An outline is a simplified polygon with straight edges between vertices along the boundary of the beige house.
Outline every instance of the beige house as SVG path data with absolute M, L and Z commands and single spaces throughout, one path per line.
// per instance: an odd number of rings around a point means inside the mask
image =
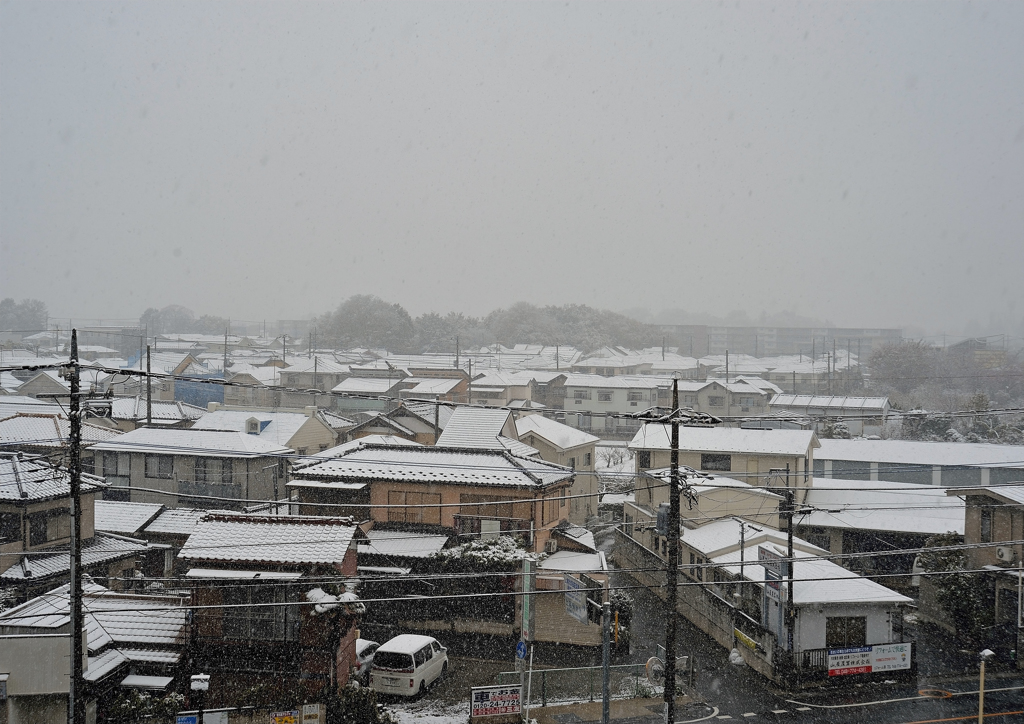
M 172 507 L 194 507 L 201 505 L 218 508 L 242 507 L 248 501 L 273 501 L 283 496 L 291 448 L 243 432 L 144 428 L 139 428 L 114 440 L 94 446 L 97 472 L 101 470 L 109 487 L 106 499 L 159 503 Z M 210 496 L 218 500 L 210 500 L 195 496 Z
M 533 376 L 529 373 L 513 373 L 489 372 L 475 378 L 469 383 L 468 392 L 472 404 L 499 407 L 507 407 L 515 401 L 532 401 L 535 384 Z
M 280 383 L 277 367 L 271 366 L 254 367 L 246 365 L 243 369 L 230 369 L 228 379 L 229 385 L 224 386 L 224 405 L 229 406 L 275 408 L 281 406 L 281 392 L 277 388 Z
M 286 389 L 281 392 L 280 406 L 300 408 L 317 404 L 318 396 L 304 391 L 309 390 L 330 391 L 349 376 L 349 365 L 339 363 L 332 358 L 321 355 L 315 355 L 311 358 L 299 358 L 286 368 L 279 370 L 280 385 Z M 287 389 L 303 390 L 303 392 L 293 392 Z
M 337 417 L 311 407 L 304 412 L 271 412 L 251 410 L 223 410 L 213 404 L 213 408 L 192 425 L 195 430 L 234 431 L 256 436 L 260 439 L 293 450 L 301 456 L 323 451 L 338 445 L 338 433 L 332 425 Z
M 583 525 L 596 514 L 599 502 L 599 483 L 595 470 L 597 437 L 537 414 L 522 416 L 515 422 L 519 440 L 538 450 L 541 459 L 571 468 L 576 471 L 576 479 L 573 485 L 568 520 L 573 523 Z
M 467 537 L 505 534 L 524 537 L 532 550 L 542 551 L 554 528 L 567 519 L 569 496 L 575 475 L 572 470 L 534 458 L 523 458 L 506 450 L 444 447 L 357 445 L 344 454 L 297 470 L 288 488 L 298 493 L 301 514 L 317 514 L 317 503 L 350 504 L 354 495 L 361 495 L 369 488 L 369 516 L 377 525 L 384 524 L 410 530 L 437 531 L 448 530 Z
M 721 428 L 679 426 L 679 464 L 698 471 L 715 475 L 723 474 L 749 484 L 762 486 L 771 471 L 782 471 L 782 480 L 788 480 L 789 486 L 797 489 L 796 502 L 802 503 L 807 489 L 810 485 L 814 450 L 821 446 L 813 431 L 802 430 Z M 629 448 L 634 451 L 637 475 L 650 470 L 669 467 L 671 461 L 670 426 L 661 424 L 645 424 L 629 443 Z

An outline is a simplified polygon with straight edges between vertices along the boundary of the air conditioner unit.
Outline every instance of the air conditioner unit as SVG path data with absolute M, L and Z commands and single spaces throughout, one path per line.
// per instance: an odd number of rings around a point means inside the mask
M 553 554 L 553 553 L 557 552 L 558 547 L 557 540 L 553 539 L 548 539 L 545 543 L 545 553 Z
M 1012 563 L 1015 559 L 1015 552 L 1012 546 L 1000 546 L 996 548 L 996 555 L 997 559 L 1003 562 Z

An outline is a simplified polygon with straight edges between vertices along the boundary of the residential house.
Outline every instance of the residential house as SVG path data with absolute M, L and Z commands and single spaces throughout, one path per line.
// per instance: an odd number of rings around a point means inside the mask
M 489 371 L 472 379 L 469 384 L 468 391 L 472 404 L 494 407 L 507 407 L 518 401 L 532 401 L 535 384 L 533 374 L 528 372 L 522 373 L 509 373 L 494 371 Z
M 24 600 L 68 580 L 70 565 L 69 553 L 72 528 L 70 474 L 65 468 L 57 467 L 40 457 L 6 453 L 0 455 L 0 588 L 9 599 Z M 83 571 L 98 581 L 118 589 L 125 576 L 134 570 L 137 558 L 147 552 L 145 542 L 95 531 L 95 502 L 104 489 L 103 480 L 85 473 L 82 477 L 80 498 L 82 507 L 81 528 Z
M 812 430 L 755 429 L 696 427 L 681 425 L 679 431 L 679 464 L 712 475 L 728 473 L 729 477 L 754 485 L 762 485 L 772 471 L 782 471 L 778 475 L 797 491 L 796 502 L 802 504 L 805 491 L 809 487 L 814 461 L 814 450 L 821 445 Z M 671 425 L 648 423 L 639 430 L 628 445 L 635 455 L 637 475 L 652 469 L 668 467 L 671 456 Z
M 117 593 L 88 580 L 83 585 L 84 690 L 75 693 L 86 701 L 87 719 L 105 721 L 112 715 L 108 708 L 119 695 L 133 689 L 144 689 L 152 694 L 187 691 L 189 671 L 182 665 L 187 642 L 187 600 L 177 596 L 157 596 Z M 0 698 L 0 720 L 8 724 L 64 724 L 67 720 L 71 643 L 70 585 L 64 585 L 0 614 L 0 671 L 5 687 L 5 696 Z
M 439 404 L 404 402 L 389 412 L 380 414 L 366 413 L 367 419 L 347 430 L 345 435 L 349 441 L 372 435 L 390 435 L 430 446 L 435 443 L 453 413 L 453 408 Z
M 363 377 L 348 377 L 331 390 L 334 407 L 342 415 L 368 411 L 385 412 L 394 408 L 404 378 L 409 376 L 400 370 L 387 376 Z
M 239 506 L 250 500 L 276 501 L 284 491 L 289 456 L 294 453 L 290 448 L 244 432 L 145 428 L 138 428 L 113 440 L 95 445 L 96 469 L 102 473 L 109 487 L 104 499 L 159 503 L 172 507 L 209 504 L 213 507 L 231 507 L 230 500 L 239 500 Z M 220 499 L 206 501 L 203 495 Z
M 771 399 L 770 407 L 772 412 L 781 412 L 808 417 L 814 421 L 815 430 L 820 433 L 827 422 L 833 419 L 841 418 L 845 423 L 850 433 L 854 437 L 880 435 L 886 424 L 890 408 L 889 398 L 885 397 L 859 397 L 780 394 Z
M 207 411 L 203 408 L 178 401 L 166 401 L 154 400 L 148 404 L 145 395 L 137 395 L 133 397 L 122 397 L 110 399 L 107 407 L 108 399 L 92 400 L 87 412 L 90 420 L 96 424 L 103 424 L 106 420 L 122 432 L 129 432 L 143 425 L 179 428 L 188 428 Z
M 148 364 L 152 373 L 161 375 L 161 377 L 153 379 L 150 386 L 153 400 L 171 401 L 184 399 L 175 391 L 180 382 L 184 389 L 189 385 L 173 377 L 193 374 L 200 375 L 208 372 L 196 357 L 187 352 L 162 352 L 154 351 L 149 355 Z M 137 376 L 119 376 L 115 375 L 108 386 L 114 396 L 125 397 L 148 394 L 146 378 Z M 128 362 L 132 369 L 142 370 L 147 369 L 147 359 L 134 358 Z
M 281 406 L 281 396 L 279 370 L 274 366 L 235 365 L 230 371 L 224 391 L 224 403 L 226 407 L 249 407 L 276 408 Z
M 42 455 L 55 464 L 68 464 L 70 423 L 64 415 L 30 413 L 22 412 L 0 420 L 0 452 L 22 452 L 34 455 Z M 81 438 L 82 442 L 81 455 L 83 471 L 94 472 L 94 454 L 91 447 L 97 443 L 115 439 L 120 436 L 120 431 L 83 421 L 81 428 Z
M 279 371 L 280 385 L 286 389 L 281 391 L 280 406 L 301 408 L 311 405 L 321 404 L 328 405 L 324 397 L 312 395 L 307 391 L 316 390 L 326 393 L 332 390 L 350 375 L 350 365 L 337 362 L 333 357 L 317 354 L 310 358 L 296 358 L 292 364 Z
M 537 414 L 531 414 L 516 419 L 517 436 L 519 440 L 538 450 L 541 459 L 576 470 L 576 478 L 571 491 L 572 497 L 567 518 L 572 523 L 583 525 L 597 514 L 599 501 L 599 481 L 596 472 L 596 445 L 600 438 Z
M 379 526 L 426 532 L 448 532 L 468 537 L 503 534 L 524 537 L 532 550 L 542 550 L 554 527 L 567 518 L 569 496 L 575 477 L 573 470 L 534 458 L 524 458 L 505 449 L 482 448 L 360 445 L 345 454 L 296 470 L 288 488 L 298 494 L 300 513 L 319 511 L 318 504 L 350 504 L 353 489 L 368 490 L 370 502 L 369 517 Z
M 637 377 L 630 376 L 608 377 L 593 375 L 571 374 L 565 380 L 565 424 L 606 437 L 621 437 L 634 434 L 639 427 L 639 423 L 628 416 L 658 405 L 662 391 L 671 387 L 671 380 L 649 376 Z
M 466 407 L 462 407 L 454 409 L 437 442 L 438 446 L 478 449 L 509 450 L 521 456 L 530 457 L 538 456 L 539 452 L 534 448 L 520 441 L 515 421 L 511 412 L 506 409 L 486 409 Z
M 224 410 L 215 405 L 212 410 L 201 417 L 192 427 L 197 430 L 213 430 L 242 432 L 295 451 L 300 455 L 319 452 L 335 446 L 339 438 L 326 414 L 314 407 L 309 407 L 303 412 L 269 412 L 249 410 Z M 331 415 L 335 420 L 338 416 Z
M 1024 558 L 1024 547 L 1020 543 L 1024 538 L 1024 486 L 1018 485 L 995 485 L 949 489 L 946 494 L 964 499 L 966 506 L 964 538 L 967 570 L 984 572 L 983 583 L 992 606 L 992 627 L 988 629 L 989 638 L 985 645 L 995 651 L 1002 661 L 1011 660 L 1011 650 L 1020 652 L 1024 641 L 1024 629 L 1020 628 L 1021 612 L 1022 562 Z M 948 628 L 951 624 L 939 611 L 936 588 L 930 579 L 922 577 L 921 586 L 922 610 L 927 619 Z M 1017 654 L 1016 661 L 1018 669 L 1024 669 L 1024 660 Z
M 1024 446 L 972 443 L 923 442 L 901 440 L 833 439 L 822 439 L 820 448 L 815 454 L 814 477 L 861 480 L 865 479 L 951 487 L 982 487 L 1024 480 Z
M 186 576 L 193 588 L 193 602 L 197 607 L 193 628 L 195 670 L 211 674 L 210 704 L 233 703 L 236 695 L 247 686 L 273 681 L 284 687 L 302 688 L 311 696 L 327 685 L 340 688 L 346 685 L 355 661 L 356 624 L 365 608 L 348 588 L 356 583 L 358 527 L 349 518 L 321 517 L 228 515 L 211 513 L 200 520 L 178 555 L 191 566 Z

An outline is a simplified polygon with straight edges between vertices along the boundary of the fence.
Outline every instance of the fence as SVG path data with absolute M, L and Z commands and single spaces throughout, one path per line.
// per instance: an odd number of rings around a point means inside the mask
M 587 698 L 592 702 L 601 698 L 603 670 L 601 666 L 552 669 L 533 669 L 532 682 L 528 704 L 546 706 L 549 701 L 580 701 Z M 647 679 L 645 664 L 610 665 L 611 698 L 626 699 L 653 696 L 654 688 Z M 499 672 L 496 681 L 498 685 L 519 684 L 520 671 Z M 527 702 L 527 691 L 523 690 L 523 701 Z M 527 672 L 524 681 L 529 679 L 531 673 Z

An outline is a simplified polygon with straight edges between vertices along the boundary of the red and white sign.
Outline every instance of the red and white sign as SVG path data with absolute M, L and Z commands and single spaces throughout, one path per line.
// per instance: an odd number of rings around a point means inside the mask
M 828 654 L 828 676 L 838 676 L 911 669 L 911 642 L 871 646 L 837 649 L 829 649 Z
M 521 714 L 521 686 L 517 685 L 503 686 L 477 687 L 471 688 L 471 718 L 515 714 Z

